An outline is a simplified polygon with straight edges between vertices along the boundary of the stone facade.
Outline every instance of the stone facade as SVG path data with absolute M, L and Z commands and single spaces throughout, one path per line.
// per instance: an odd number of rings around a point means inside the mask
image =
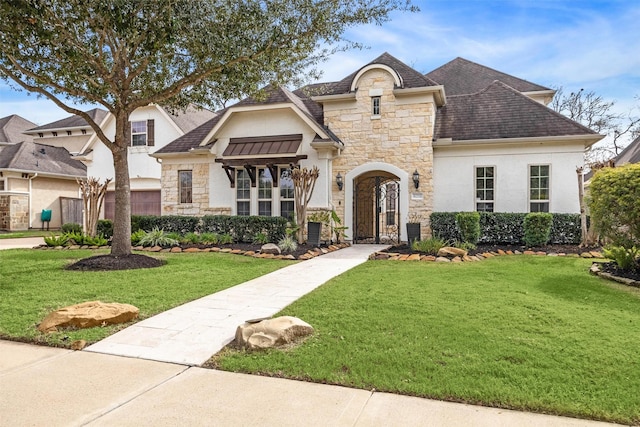
M 386 70 L 374 69 L 365 73 L 359 80 L 355 100 L 325 103 L 324 108 L 325 123 L 346 145 L 340 156 L 333 160 L 333 175 L 340 173 L 343 177 L 354 168 L 372 162 L 380 162 L 390 164 L 402 169 L 411 177 L 414 171 L 418 171 L 420 175 L 420 185 L 417 191 L 414 186 L 410 178 L 400 191 L 409 194 L 409 212 L 401 212 L 402 225 L 410 215 L 419 215 L 422 219 L 422 232 L 425 236 L 428 232 L 427 220 L 432 210 L 433 202 L 433 152 L 432 143 L 435 106 L 427 96 L 395 96 L 394 91 L 394 79 Z M 345 214 L 345 205 L 352 202 L 345 200 L 345 193 L 332 186 L 332 198 L 336 211 L 344 220 Z M 372 102 L 370 93 L 380 93 L 380 116 L 372 116 Z
M 28 195 L 22 194 L 2 194 L 0 197 L 0 229 L 10 231 L 28 230 L 29 226 L 29 200 Z
M 231 208 L 210 208 L 209 195 L 210 182 L 209 171 L 209 163 L 186 163 L 163 164 L 162 173 L 162 180 L 163 184 L 162 193 L 162 215 L 190 215 L 194 216 L 211 215 L 231 215 Z M 179 191 L 178 172 L 185 170 L 192 170 L 192 203 L 180 203 L 179 196 Z

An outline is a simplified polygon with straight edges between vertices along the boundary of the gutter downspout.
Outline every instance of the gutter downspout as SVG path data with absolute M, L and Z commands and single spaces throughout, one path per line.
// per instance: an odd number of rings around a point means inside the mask
M 29 209 L 28 207 L 29 221 L 29 227 L 31 230 L 33 221 L 32 210 L 32 180 L 36 178 L 38 175 L 37 171 L 34 175 L 29 178 L 29 192 L 28 201 Z

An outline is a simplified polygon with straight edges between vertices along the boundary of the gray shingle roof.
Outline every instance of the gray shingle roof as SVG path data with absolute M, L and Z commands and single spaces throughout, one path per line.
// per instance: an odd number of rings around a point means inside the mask
M 197 148 L 207 135 L 217 124 L 227 111 L 227 109 L 220 110 L 216 116 L 189 132 L 174 140 L 160 149 L 154 152 L 154 154 L 179 153 L 184 152 L 188 152 L 192 149 Z
M 16 143 L 21 142 L 26 140 L 31 141 L 33 138 L 22 133 L 36 125 L 36 124 L 18 115 L 14 114 L 6 117 L 0 118 L 0 142 Z
M 445 91 L 447 95 L 456 95 L 469 94 L 481 91 L 496 80 L 501 81 L 506 84 L 521 92 L 546 91 L 550 89 L 476 63 L 459 57 L 428 73 L 425 76 L 445 86 Z
M 216 115 L 216 113 L 204 108 L 199 108 L 198 106 L 191 104 L 183 111 L 179 110 L 173 111 L 163 107 L 163 109 L 180 129 L 185 133 L 189 132 L 211 119 Z
M 627 147 L 616 156 L 615 161 L 615 165 L 618 166 L 628 163 L 640 163 L 640 136 L 639 136 L 631 142 Z
M 0 151 L 0 169 L 8 169 L 31 172 L 36 172 L 48 174 L 64 175 L 72 177 L 86 177 L 86 165 L 79 161 L 72 159 L 68 151 L 61 147 L 54 147 L 27 141 L 23 142 L 3 147 Z
M 321 128 L 326 131 L 330 138 L 340 143 L 339 138 L 324 126 L 323 110 L 321 105 L 311 100 L 303 88 L 292 92 L 285 88 L 281 87 L 276 87 L 268 86 L 263 89 L 263 97 L 248 97 L 229 107 L 216 113 L 217 115 L 213 118 L 192 131 L 178 138 L 154 153 L 156 154 L 177 153 L 186 152 L 199 146 L 210 131 L 217 125 L 219 121 L 229 109 L 236 107 L 285 103 L 294 104 L 300 111 Z
M 60 129 L 84 127 L 89 126 L 85 119 L 77 115 L 73 115 L 63 119 L 49 123 L 44 125 L 29 129 L 30 132 L 34 132 L 46 130 Z M 97 108 L 85 112 L 97 123 L 100 124 L 108 113 L 107 111 Z
M 537 137 L 580 135 L 595 135 L 595 132 L 533 100 L 511 87 L 499 81 L 495 81 L 482 91 L 473 94 L 449 96 L 447 105 L 438 109 L 434 134 L 434 139 L 445 138 L 450 138 L 454 141 L 486 139 Z
M 337 82 L 326 83 L 313 85 L 313 89 L 318 92 L 312 95 L 335 95 L 349 93 L 353 80 L 360 70 L 370 65 L 377 64 L 385 65 L 390 67 L 398 73 L 402 79 L 403 84 L 403 88 L 411 88 L 433 86 L 437 86 L 439 83 L 413 69 L 386 52 L 353 73 L 341 80 Z

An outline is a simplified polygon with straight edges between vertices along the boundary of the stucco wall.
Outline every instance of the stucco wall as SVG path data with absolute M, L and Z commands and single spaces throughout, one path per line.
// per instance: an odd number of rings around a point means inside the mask
M 52 217 L 49 226 L 56 229 L 62 225 L 61 218 L 61 212 L 60 197 L 79 198 L 79 187 L 76 181 L 51 178 L 36 177 L 32 182 L 32 193 L 30 215 L 31 228 L 39 228 L 42 226 L 41 213 L 43 209 L 52 210 Z
M 155 145 L 151 147 L 145 146 L 130 147 L 128 159 L 131 190 L 147 190 L 160 189 L 161 166 L 156 159 L 148 156 L 183 134 L 155 105 L 136 109 L 130 116 L 130 121 L 137 121 L 154 120 Z M 87 176 L 100 178 L 101 182 L 108 178 L 115 178 L 112 153 L 102 142 L 96 142 L 93 148 L 93 160 L 87 163 Z M 112 140 L 115 135 L 115 121 L 112 117 L 105 125 L 104 131 L 106 136 Z M 115 189 L 115 182 L 110 183 L 110 189 Z
M 436 147 L 434 155 L 434 211 L 475 211 L 475 166 L 494 166 L 496 175 L 494 212 L 529 212 L 529 165 L 550 165 L 550 212 L 561 213 L 578 213 L 579 209 L 576 167 L 583 165 L 583 144 L 558 143 L 552 144 L 544 144 L 520 143 L 516 145 L 465 147 L 456 148 L 450 147 Z

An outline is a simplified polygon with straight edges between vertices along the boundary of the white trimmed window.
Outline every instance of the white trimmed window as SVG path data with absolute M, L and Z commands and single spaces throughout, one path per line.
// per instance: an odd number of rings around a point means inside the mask
M 272 216 L 272 199 L 273 179 L 270 170 L 266 168 L 262 168 L 258 170 L 258 215 L 263 216 Z
M 381 97 L 379 96 L 374 96 L 371 98 L 372 104 L 372 115 L 375 116 L 379 116 L 381 111 Z
M 529 192 L 530 212 L 549 212 L 550 177 L 550 165 L 530 165 L 529 170 Z
M 192 203 L 192 170 L 182 170 L 178 172 L 179 176 L 179 199 L 181 204 Z
M 294 193 L 294 187 L 290 168 L 281 168 L 280 171 L 279 185 L 280 193 L 280 216 L 289 219 L 295 214 Z
M 476 211 L 481 212 L 494 212 L 495 182 L 495 168 L 492 166 L 475 167 L 475 183 L 476 205 Z
M 238 216 L 249 216 L 251 213 L 251 179 L 249 173 L 244 169 L 236 169 L 236 207 Z
M 147 120 L 143 121 L 131 121 L 131 146 L 147 146 Z

